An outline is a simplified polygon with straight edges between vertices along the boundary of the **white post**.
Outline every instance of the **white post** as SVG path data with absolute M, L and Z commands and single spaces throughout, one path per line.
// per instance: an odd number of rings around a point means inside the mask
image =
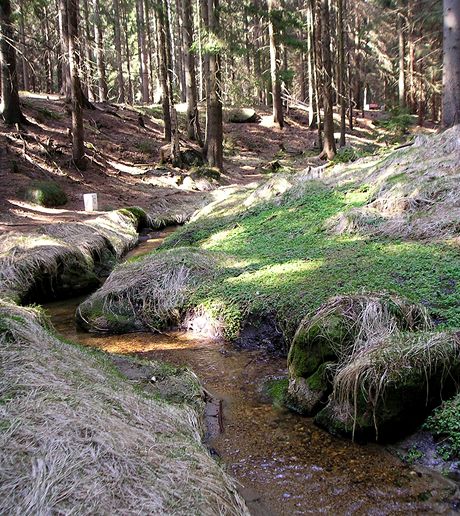
M 84 194 L 83 196 L 85 211 L 91 212 L 94 211 L 98 211 L 98 201 L 97 194 L 95 193 L 92 193 L 88 194 Z

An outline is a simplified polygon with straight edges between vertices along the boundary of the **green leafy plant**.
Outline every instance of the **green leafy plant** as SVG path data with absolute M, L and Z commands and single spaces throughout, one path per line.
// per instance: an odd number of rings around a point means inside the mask
M 445 402 L 433 412 L 424 424 L 423 428 L 431 432 L 440 442 L 437 447 L 437 453 L 442 459 L 447 460 L 460 457 L 460 394 L 455 397 Z

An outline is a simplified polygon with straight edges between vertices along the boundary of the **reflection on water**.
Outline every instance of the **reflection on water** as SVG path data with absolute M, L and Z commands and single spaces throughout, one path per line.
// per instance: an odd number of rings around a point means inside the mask
M 185 333 L 176 332 L 166 335 L 143 333 L 114 336 L 97 336 L 78 331 L 74 323 L 74 312 L 82 298 L 50 304 L 46 307 L 57 330 L 66 337 L 81 344 L 96 347 L 112 353 L 134 354 L 145 359 L 163 360 L 179 365 L 186 365 L 196 372 L 209 392 L 222 401 L 224 432 L 212 438 L 210 445 L 222 458 L 231 473 L 245 486 L 258 492 L 273 514 L 287 515 L 304 514 L 363 514 L 376 515 L 399 514 L 447 514 L 452 512 L 447 501 L 453 496 L 444 483 L 426 474 L 420 476 L 376 444 L 359 445 L 333 437 L 313 425 L 312 420 L 272 406 L 264 397 L 261 387 L 265 379 L 286 374 L 285 359 L 275 358 L 261 351 L 239 351 L 224 343 L 204 340 Z M 149 248 L 157 247 L 163 237 L 159 237 Z M 144 243 L 138 253 L 146 251 Z

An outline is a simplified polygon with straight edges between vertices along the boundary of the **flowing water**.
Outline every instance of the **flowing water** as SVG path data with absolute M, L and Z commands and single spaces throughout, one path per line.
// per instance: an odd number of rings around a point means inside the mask
M 273 406 L 263 393 L 264 380 L 286 376 L 286 360 L 266 353 L 262 350 L 238 350 L 226 343 L 207 340 L 182 332 L 172 332 L 167 335 L 156 335 L 145 333 L 109 336 L 98 336 L 79 331 L 74 324 L 74 312 L 81 298 L 53 303 L 46 306 L 56 328 L 65 337 L 85 345 L 97 347 L 112 353 L 136 355 L 144 359 L 161 360 L 180 365 L 186 365 L 198 375 L 207 391 L 216 399 L 221 401 L 220 425 L 208 437 L 208 445 L 221 459 L 229 471 L 242 485 L 242 492 L 254 514 L 270 515 L 323 514 L 447 514 L 455 512 L 452 505 L 452 487 L 437 476 L 426 472 L 416 472 L 376 444 L 359 445 L 333 437 L 315 426 L 312 420 Z M 166 234 L 158 232 L 134 251 L 138 254 L 157 247 Z

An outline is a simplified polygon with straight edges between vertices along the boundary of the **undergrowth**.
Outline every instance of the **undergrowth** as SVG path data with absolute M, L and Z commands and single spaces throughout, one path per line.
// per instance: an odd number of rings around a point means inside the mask
M 194 296 L 194 304 L 217 304 L 232 308 L 224 314 L 228 337 L 233 338 L 246 314 L 277 314 L 279 323 L 289 339 L 304 315 L 320 306 L 328 297 L 365 291 L 391 291 L 426 306 L 434 320 L 443 327 L 460 326 L 460 259 L 457 248 L 447 242 L 434 243 L 357 235 L 332 235 L 325 229 L 326 221 L 345 210 L 364 205 L 370 194 L 366 189 L 345 187 L 334 189 L 311 181 L 304 188 L 302 193 L 288 192 L 276 203 L 264 204 L 245 211 L 235 208 L 233 213 L 216 210 L 208 216 L 199 218 L 179 230 L 166 241 L 163 247 L 190 245 L 224 253 L 234 258 L 234 264 L 217 280 L 205 280 Z
M 445 460 L 460 458 L 460 394 L 452 399 L 445 402 L 441 406 L 437 408 L 427 420 L 424 425 L 424 429 L 430 431 L 439 441 L 437 448 L 437 452 L 440 457 Z

